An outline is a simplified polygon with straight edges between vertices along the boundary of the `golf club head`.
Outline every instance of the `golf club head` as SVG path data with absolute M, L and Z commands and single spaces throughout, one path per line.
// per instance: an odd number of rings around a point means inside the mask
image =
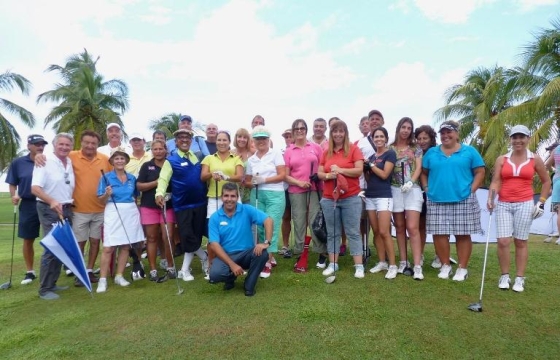
M 482 312 L 483 310 L 482 303 L 478 302 L 476 303 L 470 304 L 468 307 L 468 309 L 474 312 Z
M 327 284 L 331 284 L 335 282 L 336 278 L 336 277 L 337 276 L 333 275 L 328 277 L 325 279 L 325 281 Z
M 177 295 L 182 295 L 184 293 L 184 289 L 180 288 L 177 293 Z
M 5 283 L 1 285 L 0 286 L 0 290 L 4 290 L 8 289 L 12 287 L 11 281 Z
M 405 269 L 403 271 L 403 275 L 408 276 L 412 276 L 413 274 L 413 269 L 410 267 L 405 267 Z

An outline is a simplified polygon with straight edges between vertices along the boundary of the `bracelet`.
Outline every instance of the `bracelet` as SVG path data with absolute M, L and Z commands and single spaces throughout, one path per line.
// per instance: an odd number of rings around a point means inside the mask
M 539 200 L 540 201 L 543 203 L 546 202 L 547 198 L 541 196 Z
M 325 176 L 325 179 L 328 180 L 329 180 L 329 174 L 328 172 Z

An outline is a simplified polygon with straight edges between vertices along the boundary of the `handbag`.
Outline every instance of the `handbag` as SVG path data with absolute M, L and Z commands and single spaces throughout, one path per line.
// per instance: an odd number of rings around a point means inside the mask
M 311 227 L 314 234 L 318 240 L 322 243 L 326 244 L 327 242 L 327 231 L 326 224 L 323 212 L 321 208 L 319 208 L 319 210 L 316 215 L 312 223 Z M 317 192 L 318 197 L 319 197 L 319 193 Z

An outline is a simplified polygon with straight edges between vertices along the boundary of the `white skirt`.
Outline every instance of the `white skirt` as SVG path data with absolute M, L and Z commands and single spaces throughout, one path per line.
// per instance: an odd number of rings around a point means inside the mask
M 113 203 L 109 202 L 106 205 L 104 215 L 104 227 L 103 231 L 104 235 L 103 242 L 103 247 L 110 247 L 122 245 L 128 245 L 129 243 L 137 243 L 145 240 L 145 236 L 143 230 L 140 220 L 140 213 L 135 203 L 116 203 L 119 212 L 118 215 Z M 122 223 L 119 217 L 119 213 L 122 219 Z M 124 224 L 126 231 L 125 230 L 122 224 Z

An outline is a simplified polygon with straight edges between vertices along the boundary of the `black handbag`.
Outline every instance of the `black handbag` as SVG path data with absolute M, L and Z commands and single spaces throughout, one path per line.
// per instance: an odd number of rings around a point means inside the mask
M 318 240 L 322 243 L 326 244 L 327 242 L 327 231 L 326 224 L 323 212 L 321 208 L 320 208 L 316 215 L 314 219 L 311 227 L 314 234 Z M 319 196 L 318 191 L 317 194 Z

